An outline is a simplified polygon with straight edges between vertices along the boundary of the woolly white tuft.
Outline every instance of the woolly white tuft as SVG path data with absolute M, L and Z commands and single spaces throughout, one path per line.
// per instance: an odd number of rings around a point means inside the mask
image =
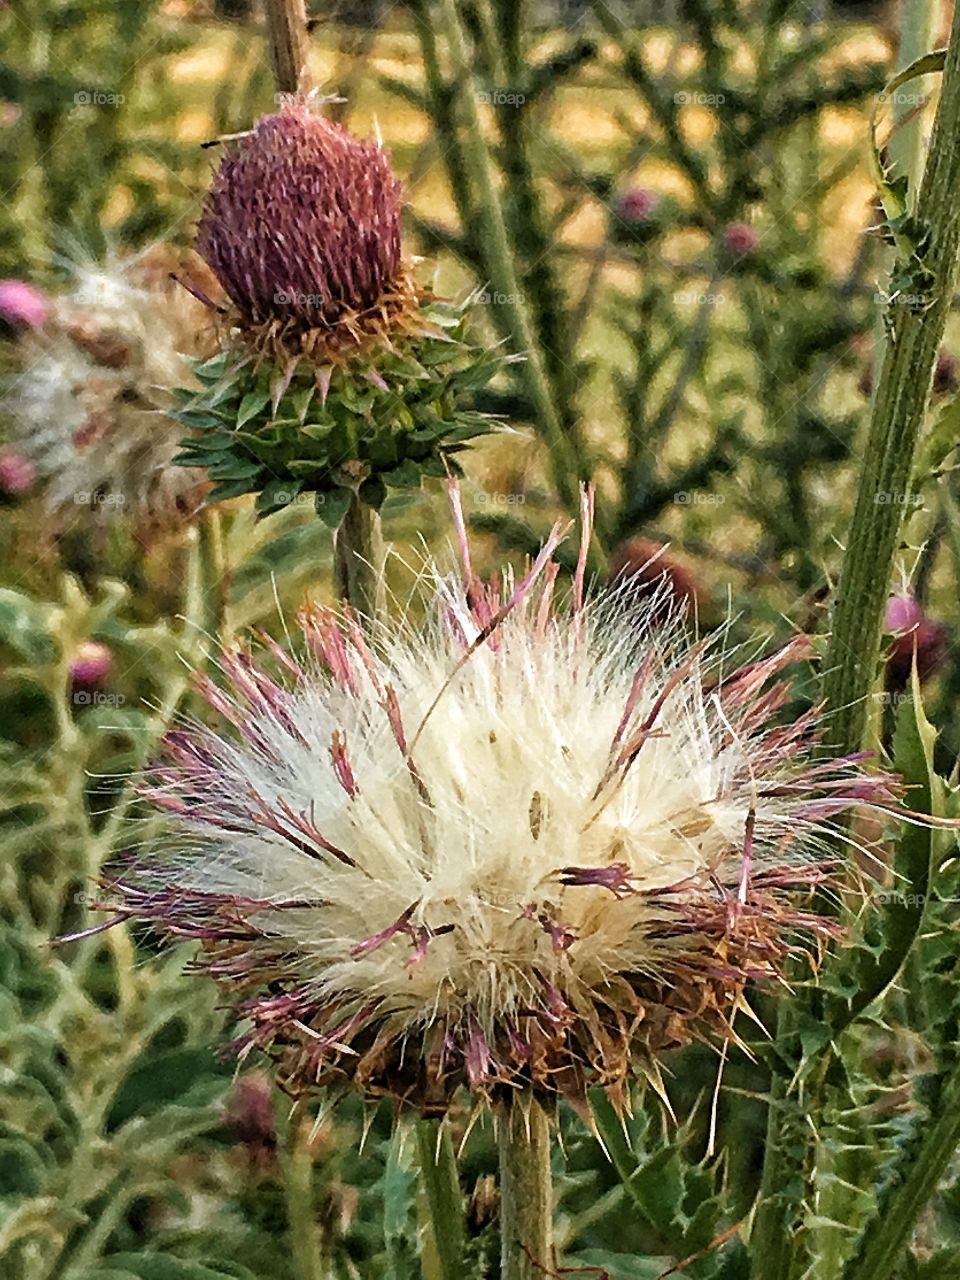
M 133 257 L 112 256 L 106 263 L 73 265 L 68 289 L 53 297 L 47 324 L 22 338 L 23 366 L 6 395 L 3 407 L 12 416 L 15 442 L 46 480 L 45 496 L 49 509 L 73 515 L 88 505 L 101 517 L 114 518 L 122 514 L 141 521 L 168 514 L 171 506 L 193 511 L 202 497 L 197 475 L 171 464 L 184 429 L 163 413 L 170 403 L 164 388 L 190 385 L 192 377 L 186 356 L 199 354 L 200 333 L 205 326 L 205 309 L 169 277 L 165 252 L 160 246 Z
M 227 691 L 205 680 L 207 698 L 239 731 L 230 737 L 206 729 L 174 734 L 146 789 L 173 817 L 162 851 L 124 878 L 129 913 L 203 942 L 204 962 L 221 980 L 253 997 L 241 1008 L 255 1019 L 251 1042 L 280 1051 L 296 1088 L 344 1072 L 362 1085 L 438 1106 L 462 1080 L 481 1092 L 523 1079 L 578 1095 L 591 1079 L 616 1088 L 629 1067 L 703 1028 L 729 1024 L 748 978 L 775 975 L 799 930 L 826 931 L 830 926 L 796 907 L 796 889 L 822 880 L 823 839 L 835 814 L 860 802 L 883 802 L 887 780 L 863 774 L 857 761 L 813 762 L 815 713 L 777 722 L 788 692 L 769 678 L 805 650 L 799 641 L 766 661 L 725 673 L 723 654 L 692 644 L 679 620 L 664 619 L 663 601 L 637 600 L 627 586 L 584 608 L 580 571 L 570 607 L 553 607 L 555 535 L 523 584 L 504 581 L 503 597 L 468 574 L 465 583 L 436 580 L 429 624 L 420 631 L 384 627 L 369 644 L 354 619 L 311 608 L 300 619 L 314 659 L 298 667 L 273 644 L 273 656 L 292 676 L 282 687 L 239 651 L 222 659 Z

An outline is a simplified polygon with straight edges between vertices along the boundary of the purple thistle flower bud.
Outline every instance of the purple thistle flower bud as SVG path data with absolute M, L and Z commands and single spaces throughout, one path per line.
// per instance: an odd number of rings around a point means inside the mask
M 642 223 L 648 221 L 656 212 L 661 202 L 660 197 L 656 192 L 649 189 L 637 187 L 628 189 L 620 198 L 616 206 L 616 212 L 618 217 L 626 223 Z
M 20 494 L 31 488 L 35 481 L 37 472 L 34 464 L 20 453 L 10 450 L 4 450 L 0 455 L 0 493 L 12 497 Z
M 734 257 L 741 257 L 751 253 L 758 247 L 760 240 L 759 236 L 755 229 L 746 223 L 731 223 L 723 231 L 722 243 L 725 252 Z
M 933 394 L 945 394 L 956 390 L 958 385 L 958 363 L 955 357 L 945 350 L 941 350 L 938 355 L 933 382 Z
M 42 293 L 30 284 L 16 279 L 0 280 L 0 317 L 10 325 L 19 329 L 39 328 L 44 324 L 48 313 L 48 305 Z
M 888 690 L 901 690 L 907 687 L 915 657 L 921 683 L 937 671 L 945 660 L 949 635 L 943 623 L 928 618 L 916 598 L 907 594 L 890 597 L 887 603 L 884 630 L 893 636 L 887 657 L 886 680 Z
M 906 594 L 891 596 L 887 602 L 885 614 L 884 631 L 894 634 L 907 632 L 914 628 L 922 621 L 924 616 L 922 607 L 913 595 Z
M 81 685 L 95 685 L 106 676 L 112 666 L 113 654 L 108 646 L 98 641 L 86 640 L 79 645 L 70 666 L 70 675 L 73 683 Z
M 400 235 L 401 192 L 385 151 L 376 142 L 359 140 L 346 129 L 297 104 L 265 117 L 221 162 L 200 218 L 197 247 L 247 324 L 291 322 L 300 329 L 329 328 L 349 317 L 379 308 L 404 282 Z

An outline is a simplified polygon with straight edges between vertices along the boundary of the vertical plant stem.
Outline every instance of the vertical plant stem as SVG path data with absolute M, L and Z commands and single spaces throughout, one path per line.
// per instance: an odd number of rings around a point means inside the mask
M 380 518 L 378 513 L 354 493 L 346 514 L 335 536 L 334 574 L 336 591 L 340 598 L 351 605 L 361 617 L 371 620 L 380 616 L 384 609 L 383 550 Z
M 514 338 L 524 355 L 523 374 L 538 426 L 550 451 L 554 481 L 562 501 L 572 511 L 579 510 L 578 478 L 586 478 L 583 459 L 579 458 L 563 431 L 544 370 L 541 353 L 536 344 L 519 284 L 500 199 L 494 180 L 491 161 L 471 80 L 471 59 L 455 0 L 439 0 L 439 18 L 461 87 L 460 102 L 466 129 L 464 154 L 479 201 L 478 217 L 483 229 L 492 286 L 502 297 L 502 305 L 510 320 Z
M 877 667 L 883 611 L 905 504 L 908 500 L 915 453 L 930 392 L 933 371 L 955 285 L 960 244 L 960 204 L 955 197 L 960 184 L 960 9 L 957 5 L 928 159 L 916 212 L 930 227 L 930 247 L 923 260 L 933 280 L 931 304 L 922 314 L 896 304 L 873 407 L 856 504 L 841 573 L 826 664 L 824 691 L 829 712 L 832 744 L 842 753 L 859 749 L 866 729 L 867 702 Z
M 328 1280 L 329 1272 L 317 1219 L 313 1190 L 313 1159 L 306 1136 L 310 1128 L 300 1123 L 297 1117 L 291 1117 L 288 1122 L 284 1145 L 285 1149 L 281 1154 L 281 1165 L 290 1247 L 297 1280 Z
M 922 173 L 924 160 L 923 131 L 927 113 L 906 99 L 914 96 L 912 92 L 898 94 L 893 105 L 894 131 L 890 140 L 890 153 L 897 172 L 908 176 L 910 189 L 914 194 Z M 900 38 L 896 69 L 900 71 L 934 48 L 940 5 L 939 0 L 910 0 L 900 5 Z M 912 83 L 911 89 L 918 93 L 933 80 L 926 77 Z
M 421 1181 L 429 1214 L 432 1252 L 440 1280 L 461 1280 L 463 1274 L 465 1238 L 464 1209 L 455 1154 L 449 1127 L 445 1122 L 422 1119 L 417 1126 L 417 1142 Z
M 379 514 L 354 494 L 349 508 L 335 539 L 334 569 L 336 593 L 362 616 L 371 619 L 378 615 L 378 594 L 382 589 L 382 543 Z M 310 86 L 307 62 L 309 50 L 307 26 L 304 0 L 266 0 L 266 8 L 271 64 L 278 94 L 304 94 Z
M 309 49 L 306 13 L 304 0 L 266 0 L 266 10 L 271 64 L 277 91 L 281 94 L 293 94 L 304 93 L 309 86 L 306 67 Z
M 868 1235 L 866 1247 L 845 1271 L 844 1280 L 889 1280 L 903 1261 L 919 1217 L 935 1193 L 960 1142 L 960 1066 L 954 1068 L 940 1097 L 936 1116 L 927 1127 L 922 1148 L 905 1178 L 894 1187 L 885 1203 L 880 1218 Z
M 540 1280 L 553 1269 L 552 1193 L 550 1128 L 546 1113 L 537 1101 L 529 1096 L 515 1099 L 508 1109 L 498 1115 L 501 1213 L 501 1280 Z

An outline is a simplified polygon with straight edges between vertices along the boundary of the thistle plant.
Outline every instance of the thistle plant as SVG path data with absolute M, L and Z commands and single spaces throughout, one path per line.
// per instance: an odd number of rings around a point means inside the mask
M 299 617 L 302 656 L 269 645 L 261 660 L 238 648 L 224 652 L 221 684 L 202 676 L 198 687 L 229 731 L 188 725 L 173 732 L 143 784 L 143 794 L 170 817 L 165 836 L 111 885 L 124 917 L 199 943 L 197 964 L 224 986 L 246 1028 L 234 1047 L 242 1057 L 259 1048 L 275 1058 L 279 1081 L 293 1094 L 348 1087 L 428 1115 L 443 1115 L 460 1089 L 498 1116 L 504 1178 L 516 1189 L 503 1202 L 504 1276 L 531 1276 L 550 1263 L 549 1185 L 547 1113 L 560 1096 L 583 1108 L 592 1085 L 604 1090 L 618 1112 L 628 1109 L 628 1081 L 639 1076 L 664 1097 L 663 1054 L 693 1039 L 730 1040 L 749 983 L 778 980 L 790 956 L 816 961 L 817 948 L 838 926 L 810 909 L 810 889 L 829 885 L 837 864 L 824 856 L 837 819 L 855 807 L 896 808 L 892 779 L 865 771 L 859 758 L 820 759 L 816 710 L 783 720 L 789 686 L 778 675 L 807 654 L 803 639 L 738 668 L 716 647 L 692 642 L 679 615 L 627 585 L 589 602 L 584 591 L 590 508 L 586 502 L 582 546 L 569 600 L 558 601 L 557 525 L 527 574 L 484 583 L 474 575 L 458 505 L 464 575 L 432 578 L 423 629 L 383 622 L 368 636 L 352 614 L 309 605 Z
M 197 247 L 224 290 L 226 305 L 218 306 L 222 351 L 195 370 L 204 390 L 181 393 L 180 421 L 193 429 L 179 461 L 206 469 L 214 483 L 212 501 L 253 492 L 262 515 L 278 510 L 305 494 L 313 494 L 318 514 L 333 529 L 343 525 L 340 588 L 363 612 L 374 613 L 372 591 L 377 575 L 369 513 L 379 511 L 390 489 L 419 488 L 423 477 L 459 474 L 455 454 L 493 425 L 490 416 L 469 408 L 469 397 L 493 376 L 505 357 L 467 342 L 467 304 L 446 302 L 417 287 L 401 249 L 401 196 L 386 154 L 377 142 L 360 140 L 307 104 L 293 101 L 265 117 L 222 158 L 200 218 Z
M 168 279 L 168 249 L 154 245 L 136 255 L 113 255 L 104 263 L 73 265 L 67 288 L 47 298 L 41 325 L 20 337 L 17 354 L 19 369 L 7 383 L 1 407 L 10 420 L 12 444 L 33 468 L 43 486 L 44 503 L 58 529 L 69 529 L 82 514 L 102 522 L 128 520 L 144 536 L 175 526 L 200 508 L 207 485 L 196 473 L 174 465 L 181 430 L 169 413 L 175 403 L 166 388 L 190 380 L 190 356 L 210 355 L 209 326 L 204 324 L 204 308 Z

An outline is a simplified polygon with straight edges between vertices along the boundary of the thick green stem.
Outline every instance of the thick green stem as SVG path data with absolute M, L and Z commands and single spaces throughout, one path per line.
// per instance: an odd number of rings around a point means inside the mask
M 904 174 L 909 178 L 910 191 L 914 191 L 922 173 L 924 157 L 923 136 L 926 114 L 914 100 L 933 78 L 922 78 L 896 94 L 893 105 L 894 131 L 890 140 L 890 153 L 897 173 Z M 900 36 L 896 70 L 901 71 L 934 47 L 940 0 L 910 0 L 900 6 Z
M 306 13 L 304 0 L 267 0 L 266 8 L 271 66 L 278 93 L 292 95 L 305 92 L 308 87 L 306 67 L 309 50 Z
M 928 159 L 916 212 L 930 227 L 930 246 L 922 261 L 932 281 L 929 307 L 921 312 L 908 305 L 891 305 L 896 314 L 882 364 L 866 447 L 856 506 L 847 541 L 826 664 L 824 694 L 830 713 L 830 745 L 842 752 L 859 750 L 866 729 L 867 701 L 878 663 L 882 617 L 904 510 L 911 497 L 911 477 L 918 439 L 926 410 L 935 363 L 955 285 L 960 244 L 960 204 L 955 196 L 960 186 L 960 9 L 957 5 Z
M 538 1102 L 529 1097 L 517 1099 L 498 1117 L 499 1137 L 501 1216 L 501 1280 L 541 1280 L 553 1271 L 552 1192 L 550 1127 L 546 1114 Z
M 846 1270 L 844 1280 L 889 1280 L 901 1265 L 920 1216 L 934 1195 L 960 1142 L 960 1065 L 953 1070 L 942 1092 L 936 1118 L 928 1126 L 923 1144 L 905 1179 L 897 1185 L 883 1205 L 883 1211 L 868 1235 L 866 1246 L 858 1258 Z
M 466 129 L 464 153 L 479 200 L 478 218 L 483 228 L 486 256 L 497 301 L 509 317 L 514 337 L 525 358 L 522 370 L 539 428 L 550 451 L 555 485 L 564 504 L 573 511 L 579 509 L 578 482 L 585 466 L 563 431 L 528 316 L 525 300 L 520 288 L 499 195 L 494 180 L 491 161 L 484 135 L 470 70 L 472 63 L 455 0 L 439 0 L 440 20 L 450 53 L 457 66 L 461 89 L 460 104 Z
M 422 1120 L 417 1125 L 417 1141 L 421 1180 L 429 1216 L 432 1252 L 441 1280 L 461 1280 L 464 1266 L 465 1231 L 463 1198 L 460 1187 L 457 1163 L 449 1127 L 445 1122 Z
M 372 620 L 382 615 L 384 606 L 383 553 L 380 515 L 355 494 L 336 534 L 334 563 L 335 585 L 338 596 L 364 618 Z
M 287 1215 L 290 1248 L 297 1280 L 328 1280 L 329 1273 L 322 1236 L 318 1223 L 313 1187 L 313 1158 L 306 1137 L 308 1131 L 295 1119 L 288 1121 L 284 1145 L 281 1155 L 281 1169 Z

